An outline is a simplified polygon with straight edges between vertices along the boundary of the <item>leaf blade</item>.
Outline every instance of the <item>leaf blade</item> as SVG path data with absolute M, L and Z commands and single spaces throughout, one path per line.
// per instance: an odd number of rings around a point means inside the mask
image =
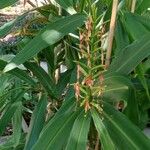
M 45 121 L 46 112 L 47 100 L 45 95 L 42 95 L 42 96 L 33 113 L 31 119 L 29 130 L 29 132 L 27 136 L 27 139 L 24 150 L 31 150 L 34 144 L 35 144 L 39 137 L 39 135 L 44 125 Z
M 85 21 L 85 17 L 84 15 L 76 14 L 74 15 L 63 18 L 60 19 L 53 23 L 51 23 L 45 28 L 32 40 L 21 50 L 11 62 L 5 67 L 4 72 L 6 72 L 14 68 L 28 60 L 34 56 L 43 49 L 49 46 L 54 44 L 60 40 L 62 38 L 69 33 L 74 31 L 75 30 L 80 26 L 83 25 L 84 21 Z
M 113 72 L 118 72 L 124 74 L 128 74 L 135 69 L 135 68 L 142 60 L 150 55 L 150 42 L 149 40 L 150 36 L 148 35 L 143 36 L 141 39 L 140 39 L 134 42 L 133 43 L 122 50 L 119 55 L 115 58 L 110 66 L 109 71 L 111 72 L 115 71 Z
M 125 149 L 133 149 L 142 150 L 149 149 L 150 147 L 150 141 L 140 130 L 126 118 L 123 114 L 118 111 L 115 110 L 112 106 L 107 103 L 104 103 L 103 101 L 104 107 L 103 106 L 104 111 L 103 113 L 105 124 L 106 125 L 108 130 L 111 132 L 113 131 L 115 133 L 110 134 L 112 137 L 112 134 L 116 134 L 114 135 L 115 137 L 117 133 L 118 138 L 112 138 L 115 143 L 117 147 L 118 147 L 122 146 L 120 147 L 124 150 Z M 122 143 L 121 141 L 122 139 Z
M 115 147 L 106 128 L 101 118 L 100 119 L 100 115 L 95 111 L 97 110 L 92 110 L 92 117 L 96 128 L 98 132 L 99 137 L 102 145 L 102 148 L 108 150 L 106 149 L 111 150 L 115 150 Z
M 90 125 L 90 121 L 91 117 L 89 113 L 85 116 L 85 112 L 83 110 L 78 116 L 74 123 L 73 127 L 71 131 L 70 136 L 68 140 L 67 145 L 65 149 L 66 150 L 71 150 L 69 149 L 76 150 L 84 150 L 86 149 L 87 139 L 89 129 Z

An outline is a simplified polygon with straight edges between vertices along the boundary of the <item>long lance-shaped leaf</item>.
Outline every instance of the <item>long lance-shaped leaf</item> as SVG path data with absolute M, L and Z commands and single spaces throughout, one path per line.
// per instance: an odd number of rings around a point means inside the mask
M 42 132 L 44 132 L 45 130 L 49 130 L 48 129 L 55 120 L 61 116 L 62 116 L 62 114 L 66 113 L 70 113 L 74 110 L 75 106 L 75 101 L 76 103 L 74 96 L 73 98 L 66 100 L 65 100 L 63 104 L 59 110 L 60 111 L 57 111 L 54 117 L 49 120 L 49 121 L 44 128 Z
M 115 54 L 116 56 L 120 51 L 121 50 L 127 46 L 128 44 L 129 46 L 129 38 L 127 33 L 124 29 L 122 24 L 120 20 L 117 21 L 115 36 L 116 45 Z
M 141 64 L 137 67 L 136 71 L 138 75 L 137 75 L 139 79 L 141 82 L 141 83 L 143 86 L 146 92 L 147 96 L 150 102 L 150 95 L 147 81 L 144 75 L 144 70 L 142 64 Z
M 113 141 L 118 149 L 127 150 L 127 149 L 130 150 L 136 149 L 137 150 L 146 150 L 150 149 L 150 141 L 142 132 L 142 131 L 133 124 L 120 112 L 114 109 L 110 104 L 103 102 L 103 109 L 102 116 L 104 119 L 104 123 L 108 130 Z
M 107 101 L 115 102 L 119 101 L 118 102 L 122 101 L 123 103 L 122 111 L 123 109 L 124 111 L 124 112 L 129 119 L 136 124 L 140 123 L 139 122 L 139 111 L 137 102 L 135 96 L 135 90 L 133 85 L 129 78 L 119 73 L 106 73 L 104 77 L 105 81 L 104 82 L 106 87 L 105 88 L 103 96 Z M 133 106 L 134 104 L 134 108 L 133 110 Z
M 110 71 L 123 73 L 124 74 L 128 74 L 135 69 L 136 66 L 144 59 L 150 55 L 150 35 L 145 35 L 143 38 L 136 41 L 130 45 L 125 48 L 125 49 L 121 51 L 119 55 L 115 58 L 111 65 L 109 69 L 110 69 Z
M 25 67 L 29 69 L 29 70 L 33 72 L 33 73 L 37 78 L 42 85 L 50 96 L 55 97 L 55 91 L 54 89 L 55 85 L 51 78 L 50 77 L 44 70 L 43 68 L 34 63 L 27 62 L 23 65 L 25 65 Z
M 136 14 L 132 14 L 132 18 L 133 16 L 134 18 L 135 19 L 139 22 L 145 26 L 143 27 L 146 27 L 150 32 L 150 22 L 149 24 L 150 20 L 149 16 L 145 15 L 143 16 Z
M 112 74 L 108 74 L 104 75 L 104 79 L 105 79 L 104 83 L 105 85 L 105 89 L 103 95 L 104 98 L 107 98 L 112 101 L 121 101 L 119 100 L 127 101 L 129 97 L 129 87 L 131 83 L 128 82 L 130 82 L 128 78 L 118 73 L 110 73 Z
M 41 141 L 41 139 L 43 143 L 44 139 L 42 139 L 45 135 L 47 133 L 51 131 L 52 125 L 54 125 L 55 121 L 58 120 L 63 116 L 64 116 L 65 113 L 67 113 L 71 114 L 74 109 L 75 105 L 75 99 L 73 98 L 71 99 L 69 99 L 65 101 L 64 102 L 60 109 L 59 110 L 51 120 L 49 120 L 49 121 L 43 129 L 39 140 Z M 48 138 L 50 137 L 47 137 L 48 135 L 45 136 Z M 64 135 L 63 136 L 64 138 Z
M 13 146 L 15 149 L 20 143 L 21 136 L 22 130 L 22 125 L 21 127 L 22 123 L 22 104 L 20 101 L 20 105 L 17 109 L 13 117 L 13 122 L 12 120 L 13 124 L 12 122 L 13 126 L 13 132 L 12 139 L 14 143 Z M 21 96 L 20 98 L 22 98 Z
M 102 118 L 100 118 L 100 114 L 95 110 L 93 108 L 92 113 L 92 117 L 96 128 L 98 132 L 99 137 L 102 145 L 102 149 L 107 150 L 115 150 L 115 147 L 112 141 L 112 139 L 111 139 L 109 134 L 102 120 Z
M 87 143 L 87 139 L 89 130 L 91 117 L 89 113 L 87 114 L 86 115 L 84 111 L 82 111 L 79 115 L 75 121 L 72 129 L 70 135 L 69 139 L 67 143 L 67 145 L 65 149 L 66 150 L 86 150 Z
M 78 113 L 79 112 L 74 112 L 70 113 L 65 113 L 61 115 L 54 120 L 52 122 L 48 128 L 42 130 L 44 131 L 41 134 L 39 139 L 33 148 L 33 150 L 42 150 L 40 149 L 48 150 L 53 149 L 62 150 L 65 145 L 66 142 L 71 129 L 74 122 L 75 118 Z
M 5 67 L 4 71 L 6 72 L 14 68 L 28 60 L 34 56 L 43 49 L 49 46 L 54 44 L 64 37 L 66 35 L 75 30 L 79 27 L 84 24 L 85 19 L 86 19 L 84 15 L 78 14 L 77 14 L 63 18 L 60 19 L 53 23 L 48 24 L 46 28 L 45 28 L 32 40 L 21 50 L 11 62 Z
M 47 100 L 45 95 L 43 95 L 40 100 L 32 115 L 31 120 L 31 121 L 29 129 L 30 129 L 27 137 L 27 140 L 24 150 L 31 150 L 34 144 L 35 144 L 39 137 L 41 131 L 43 127 L 45 122 L 46 110 L 47 104 Z
M 134 15 L 133 15 L 130 13 L 125 13 L 124 16 L 125 21 L 122 23 L 125 25 L 126 29 L 127 30 L 129 34 L 132 38 L 134 40 L 140 39 L 140 38 L 145 35 L 150 31 L 148 30 L 147 30 L 145 26 L 141 23 L 135 19 Z M 139 29 L 140 27 L 140 31 Z
M 7 7 L 17 2 L 18 1 L 20 0 L 6 0 L 8 1 L 4 0 L 0 0 L 0 9 Z
M 14 69 L 9 71 L 8 73 L 15 76 L 29 84 L 35 86 L 36 84 L 36 83 L 25 71 L 18 69 L 20 68 L 16 68 Z M 0 60 L 0 71 L 2 71 L 7 64 L 8 63 L 2 60 Z

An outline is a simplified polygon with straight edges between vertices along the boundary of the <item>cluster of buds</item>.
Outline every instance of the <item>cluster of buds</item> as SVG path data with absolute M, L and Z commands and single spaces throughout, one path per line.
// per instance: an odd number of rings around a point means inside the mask
M 79 40 L 80 38 L 80 42 L 79 46 L 82 56 L 87 58 L 88 62 L 88 64 L 86 65 L 91 66 L 91 62 L 90 57 L 91 59 L 90 50 L 90 40 L 92 32 L 93 24 L 92 18 L 90 17 L 87 21 L 85 25 L 86 29 L 84 31 L 80 32 L 80 36 Z
M 77 68 L 77 81 L 74 85 L 75 94 L 77 102 L 81 103 L 80 104 L 80 106 L 84 107 L 85 112 L 86 112 L 91 109 L 92 106 L 96 107 L 93 105 L 92 105 L 94 97 L 95 96 L 97 97 L 102 95 L 103 91 L 103 83 L 104 79 L 102 75 L 100 75 L 97 83 L 95 82 L 94 73 L 93 71 L 92 73 L 92 69 L 93 63 L 92 65 L 93 60 L 91 59 L 92 57 L 91 42 L 90 42 L 92 37 L 93 27 L 93 21 L 91 17 L 90 16 L 85 25 L 85 29 L 80 31 L 80 39 L 79 37 L 80 42 L 79 47 L 81 54 L 81 58 L 83 58 L 87 60 L 87 64 L 82 64 L 78 63 Z M 84 65 L 86 65 L 89 69 L 90 71 L 86 73 L 85 73 L 86 71 L 84 69 Z M 81 80 L 80 82 L 81 76 L 82 74 L 83 76 L 82 82 Z M 98 82 L 98 86 L 94 86 L 97 85 Z
M 91 75 L 88 75 L 90 76 L 86 77 L 82 84 L 88 86 L 88 87 L 92 87 L 94 83 L 94 81 Z

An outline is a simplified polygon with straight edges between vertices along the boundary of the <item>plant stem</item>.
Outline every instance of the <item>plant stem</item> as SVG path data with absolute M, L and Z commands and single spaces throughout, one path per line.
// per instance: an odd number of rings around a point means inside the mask
M 132 0 L 131 11 L 133 13 L 134 13 L 136 4 L 136 0 Z
M 110 26 L 108 38 L 108 44 L 106 56 L 105 67 L 108 68 L 110 64 L 110 60 L 112 51 L 113 40 L 115 29 L 116 20 L 117 12 L 118 4 L 118 0 L 113 0 L 112 13 L 111 17 Z

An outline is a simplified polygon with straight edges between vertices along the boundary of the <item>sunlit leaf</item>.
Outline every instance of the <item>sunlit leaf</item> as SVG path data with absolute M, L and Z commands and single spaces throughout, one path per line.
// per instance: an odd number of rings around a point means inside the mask
M 5 67 L 4 71 L 6 72 L 14 68 L 28 60 L 33 57 L 39 52 L 43 49 L 49 46 L 54 44 L 64 37 L 66 35 L 75 30 L 79 27 L 84 24 L 85 18 L 85 16 L 80 14 L 76 14 L 76 15 L 69 16 L 64 18 L 62 18 L 53 23 L 48 24 L 46 28 L 45 28 L 32 40 L 23 48 L 9 64 Z

